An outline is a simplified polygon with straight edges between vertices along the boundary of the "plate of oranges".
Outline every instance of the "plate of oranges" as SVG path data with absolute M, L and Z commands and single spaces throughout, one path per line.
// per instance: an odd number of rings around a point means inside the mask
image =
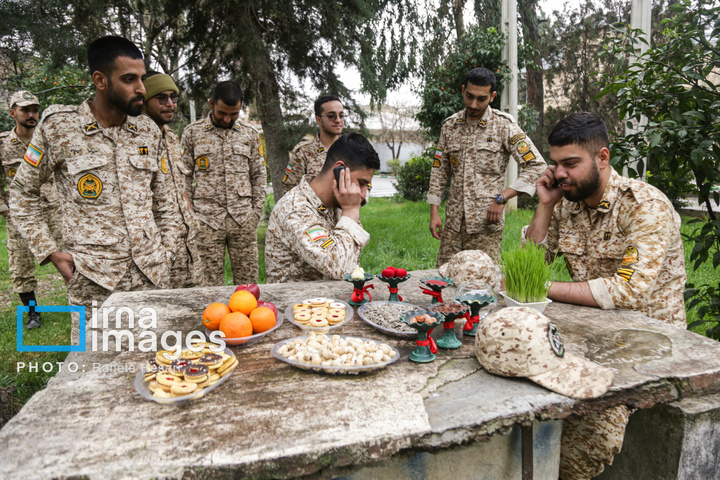
M 214 302 L 207 306 L 203 313 L 203 322 L 208 336 L 214 331 L 219 330 L 225 334 L 223 341 L 229 345 L 247 345 L 258 341 L 282 325 L 284 316 L 269 306 L 258 305 L 258 297 L 246 290 L 238 290 L 231 295 L 228 303 Z

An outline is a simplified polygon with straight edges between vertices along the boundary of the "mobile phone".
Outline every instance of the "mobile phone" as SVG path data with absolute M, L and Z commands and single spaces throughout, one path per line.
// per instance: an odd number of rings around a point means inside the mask
M 554 189 L 559 187 L 559 181 L 556 179 L 552 185 L 553 190 Z
M 333 171 L 338 187 L 339 189 L 340 176 L 340 172 L 345 169 L 345 166 L 344 165 L 340 165 L 340 166 L 334 168 Z

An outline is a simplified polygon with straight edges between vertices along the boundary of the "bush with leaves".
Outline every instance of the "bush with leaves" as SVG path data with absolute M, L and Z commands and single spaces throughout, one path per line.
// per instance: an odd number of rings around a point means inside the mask
M 400 196 L 405 199 L 411 201 L 418 201 L 425 200 L 429 187 L 432 164 L 432 159 L 427 155 L 417 156 L 412 154 L 408 161 L 403 165 L 399 167 L 394 185 Z
M 714 269 L 720 267 L 720 220 L 711 200 L 720 203 L 720 193 L 712 188 L 720 183 L 720 83 L 714 70 L 720 63 L 720 6 L 715 2 L 683 0 L 668 7 L 675 15 L 662 21 L 664 28 L 661 42 L 643 54 L 622 73 L 602 77 L 606 85 L 602 93 L 616 96 L 620 114 L 631 120 L 645 116 L 648 120 L 647 127 L 618 140 L 613 149 L 612 163 L 617 167 L 627 166 L 631 176 L 639 176 L 647 169 L 647 180 L 664 191 L 675 204 L 690 195 L 697 195 L 699 203 L 707 206 L 707 218 L 691 220 L 699 226 L 685 240 L 696 242 L 689 258 L 696 269 L 711 258 Z M 714 338 L 720 338 L 720 305 L 714 285 L 690 286 L 686 293 L 689 309 L 699 305 L 698 313 L 702 320 L 715 324 L 706 333 Z M 638 32 L 618 24 L 619 36 L 607 45 L 603 54 L 620 62 L 632 58 L 639 39 Z
M 439 137 L 442 122 L 448 117 L 464 108 L 460 87 L 464 84 L 467 73 L 475 67 L 486 67 L 496 74 L 498 92 L 500 92 L 502 84 L 510 77 L 510 71 L 508 67 L 501 59 L 501 54 L 505 41 L 505 36 L 495 28 L 483 29 L 479 27 L 474 27 L 463 36 L 438 69 L 426 75 L 425 82 L 420 92 L 422 103 L 416 117 L 422 127 L 428 129 L 428 138 L 435 142 Z M 501 102 L 499 93 L 491 104 L 492 108 L 499 108 Z

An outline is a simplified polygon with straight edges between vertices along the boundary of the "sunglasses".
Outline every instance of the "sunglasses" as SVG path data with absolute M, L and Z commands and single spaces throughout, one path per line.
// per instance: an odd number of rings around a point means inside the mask
M 157 99 L 159 104 L 165 106 L 169 100 L 173 101 L 171 102 L 177 105 L 179 100 L 179 96 L 176 94 L 166 95 L 168 94 L 159 94 L 152 97 Z
M 344 120 L 345 118 L 345 114 L 343 113 L 338 114 L 334 113 L 330 113 L 325 115 L 320 115 L 321 117 L 325 117 L 329 119 L 330 121 L 334 121 L 339 118 L 340 120 Z

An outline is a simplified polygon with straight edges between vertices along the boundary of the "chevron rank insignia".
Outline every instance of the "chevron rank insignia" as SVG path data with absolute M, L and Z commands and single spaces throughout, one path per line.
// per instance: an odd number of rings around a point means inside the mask
M 621 268 L 617 270 L 617 274 L 627 282 L 629 283 L 633 274 L 635 270 L 631 268 Z
M 527 162 L 536 158 L 533 152 L 531 151 L 522 156 L 522 158 Z
M 335 241 L 331 238 L 330 238 L 320 245 L 322 247 L 320 248 L 326 249 L 330 247 L 331 245 L 335 243 Z

